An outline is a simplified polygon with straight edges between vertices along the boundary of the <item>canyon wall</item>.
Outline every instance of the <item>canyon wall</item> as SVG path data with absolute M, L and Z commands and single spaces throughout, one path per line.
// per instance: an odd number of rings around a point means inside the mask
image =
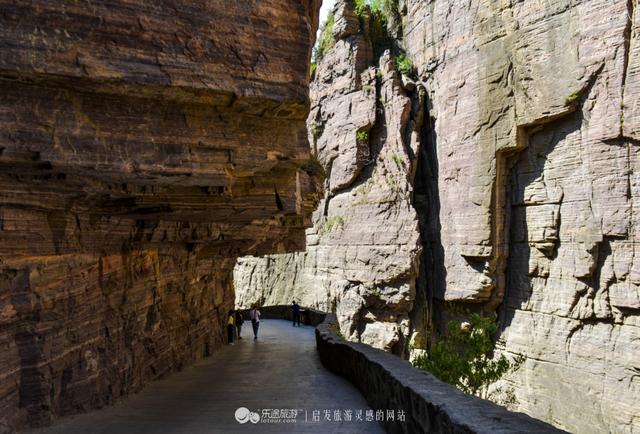
M 266 305 L 291 303 L 295 298 L 301 305 L 336 311 L 343 334 L 348 338 L 398 353 L 403 352 L 409 332 L 409 314 L 413 306 L 420 251 L 417 214 L 411 203 L 413 178 L 416 168 L 422 105 L 415 86 L 404 84 L 388 54 L 374 60 L 371 43 L 362 31 L 352 3 L 337 4 L 333 29 L 334 46 L 319 60 L 310 92 L 312 107 L 307 123 L 314 152 L 326 172 L 325 195 L 313 216 L 314 226 L 307 231 L 307 252 L 267 256 L 263 258 L 240 258 L 234 272 L 237 306 L 246 308 L 256 303 Z
M 371 131 L 372 149 L 399 146 L 406 150 L 404 195 L 395 197 L 392 204 L 377 204 L 360 219 L 357 191 L 378 166 L 392 166 L 383 154 L 363 170 L 352 164 L 361 150 L 334 131 L 327 145 L 319 135 L 316 152 L 328 173 L 326 205 L 314 214 L 314 228 L 307 233 L 308 253 L 241 260 L 234 271 L 239 303 L 289 303 L 293 297 L 314 306 L 336 310 L 344 336 L 402 354 L 396 342 L 420 344 L 430 323 L 436 331 L 462 310 L 499 314 L 498 352 L 526 357 L 522 366 L 499 384 L 515 392 L 514 408 L 574 432 L 634 432 L 640 428 L 637 404 L 640 400 L 640 263 L 634 254 L 640 238 L 636 209 L 639 195 L 640 23 L 636 1 L 618 0 L 435 1 L 401 0 L 396 3 L 401 20 L 392 21 L 400 44 L 416 67 L 417 81 L 395 75 L 400 90 L 392 99 L 402 105 L 403 95 L 412 101 L 405 118 L 378 109 L 374 124 L 387 126 L 378 146 L 374 126 Z M 349 125 L 352 131 L 365 130 L 368 120 L 352 101 L 368 80 L 342 67 L 344 55 L 356 66 L 356 49 L 336 58 L 346 41 L 336 29 L 337 44 L 320 63 L 313 86 L 342 89 L 354 86 L 348 112 L 331 109 L 336 115 L 325 127 Z M 344 97 L 335 89 L 332 97 L 312 93 L 313 106 L 327 107 Z M 396 233 L 398 227 L 414 233 L 397 232 L 384 255 L 370 240 Z M 377 89 L 385 90 L 387 58 L 381 58 Z M 346 4 L 337 2 L 335 28 L 340 29 Z M 314 107 L 308 122 L 311 136 L 316 137 L 317 115 Z M 401 287 L 410 288 L 400 305 L 395 297 Z M 324 242 L 325 227 L 341 241 Z M 352 271 L 370 268 L 369 282 Z M 391 318 L 402 320 L 393 339 Z M 376 95 L 383 110 L 391 103 L 380 94 Z M 332 160 L 324 158 L 325 149 L 337 149 Z M 326 70 L 344 71 L 344 76 L 326 76 Z M 335 193 L 335 185 L 348 185 L 348 191 Z M 367 328 L 385 330 L 377 335 L 364 333 Z M 376 286 L 383 275 L 390 276 L 382 287 Z M 346 281 L 334 287 L 337 275 Z
M 315 37 L 319 4 L 317 0 L 139 2 L 71 1 L 0 1 L 0 433 L 26 425 L 46 425 L 55 417 L 105 405 L 214 351 L 222 342 L 226 312 L 233 307 L 232 267 L 238 255 L 284 252 L 305 249 L 304 233 L 321 192 L 321 174 L 310 157 L 305 121 L 309 112 L 307 60 Z
M 474 1 L 454 2 L 406 1 L 405 45 L 430 93 L 437 147 L 440 237 L 442 251 L 437 268 L 445 272 L 433 287 L 434 315 L 446 316 L 445 301 L 489 311 L 499 308 L 502 332 L 497 346 L 506 353 L 525 355 L 526 363 L 504 382 L 513 386 L 520 410 L 575 432 L 632 432 L 640 428 L 637 403 L 639 399 L 640 319 L 638 240 L 637 202 L 639 198 L 638 95 L 638 12 L 633 1 L 540 1 L 508 2 Z

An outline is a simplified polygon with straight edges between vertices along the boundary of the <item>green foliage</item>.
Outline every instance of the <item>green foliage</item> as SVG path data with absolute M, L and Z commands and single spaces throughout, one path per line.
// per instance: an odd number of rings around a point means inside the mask
M 379 58 L 386 49 L 391 49 L 394 53 L 400 51 L 393 36 L 388 29 L 395 23 L 399 23 L 399 13 L 398 0 L 355 0 L 355 13 L 359 17 L 362 29 L 367 29 L 369 38 L 372 44 L 375 58 Z M 312 59 L 312 63 L 316 63 L 320 61 L 333 46 L 335 42 L 333 38 L 334 16 L 331 12 L 327 17 L 325 23 L 321 25 L 320 34 L 313 52 Z M 310 70 L 312 78 L 315 71 L 315 67 L 311 66 Z
M 464 329 L 454 321 L 449 321 L 447 333 L 432 345 L 428 355 L 418 355 L 413 362 L 414 366 L 432 373 L 438 378 L 461 389 L 467 393 L 478 395 L 490 385 L 507 373 L 518 368 L 523 361 L 522 356 L 512 362 L 503 355 L 490 359 L 489 355 L 494 347 L 491 336 L 497 329 L 495 316 L 491 317 L 484 317 L 477 314 L 471 314 L 469 319 L 470 325 L 469 329 Z
M 386 181 L 392 192 L 397 192 L 399 188 L 398 183 L 394 176 L 392 175 L 388 175 L 386 176 L 385 177 Z
M 324 130 L 324 126 L 325 125 L 321 124 L 314 123 L 311 129 L 312 134 L 315 141 L 321 136 Z
M 358 130 L 356 134 L 356 138 L 358 142 L 367 142 L 369 138 L 369 132 L 366 130 Z
M 361 17 L 366 11 L 369 6 L 369 1 L 365 0 L 355 0 L 355 12 L 357 15 Z
M 355 0 L 355 13 L 359 17 L 363 30 L 365 22 L 368 24 L 368 36 L 371 41 L 375 57 L 378 58 L 385 50 L 393 47 L 393 39 L 388 31 L 388 23 L 391 18 L 389 14 L 397 10 L 397 0 Z
M 401 158 L 398 154 L 394 153 L 392 153 L 392 159 L 398 167 L 398 168 L 402 168 L 404 166 L 403 162 Z
M 317 69 L 317 63 L 315 62 L 310 62 L 310 70 L 309 68 L 310 74 L 310 78 L 313 80 L 315 78 L 315 74 Z
M 389 30 L 390 24 L 394 27 L 393 23 L 399 23 L 399 17 L 398 0 L 355 0 L 355 8 L 354 10 L 360 21 L 362 29 L 367 29 L 367 35 L 372 43 L 375 59 L 379 58 L 385 50 L 389 49 L 394 53 L 401 51 Z M 319 62 L 334 45 L 333 30 L 335 18 L 332 12 L 327 17 L 326 21 L 321 26 L 320 33 L 313 52 L 310 70 L 311 77 L 314 77 L 316 70 L 315 63 Z
M 415 77 L 415 68 L 411 59 L 404 54 L 399 54 L 395 60 L 397 70 L 406 76 L 411 77 Z
M 314 63 L 316 63 L 320 61 L 328 51 L 331 47 L 332 48 L 335 42 L 333 36 L 334 18 L 334 14 L 330 13 L 327 17 L 326 21 L 321 27 L 320 35 L 318 39 L 317 44 L 314 50 L 312 58 Z
M 398 16 L 399 14 L 399 4 L 398 0 L 385 0 L 382 5 L 382 10 L 388 20 L 390 20 L 392 16 Z
M 323 224 L 319 231 L 321 235 L 327 234 L 335 229 L 341 228 L 344 226 L 345 220 L 343 216 L 337 215 L 338 216 L 333 216 L 326 219 Z
M 565 106 L 571 105 L 573 103 L 577 101 L 580 96 L 580 92 L 578 91 L 576 91 L 569 95 L 564 98 L 563 102 Z
M 358 16 L 362 17 L 365 13 L 369 12 L 374 13 L 380 13 L 384 15 L 385 19 L 389 19 L 391 14 L 398 14 L 398 0 L 355 0 L 355 11 Z

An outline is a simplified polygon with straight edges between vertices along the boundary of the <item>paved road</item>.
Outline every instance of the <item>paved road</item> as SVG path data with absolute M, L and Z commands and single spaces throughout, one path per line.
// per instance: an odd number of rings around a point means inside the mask
M 245 338 L 232 346 L 228 346 L 181 372 L 147 386 L 142 392 L 105 409 L 59 420 L 52 427 L 29 431 L 34 434 L 117 433 L 178 433 L 182 434 L 209 433 L 381 433 L 385 431 L 375 422 L 355 421 L 359 409 L 364 415 L 369 408 L 362 396 L 350 383 L 323 368 L 316 353 L 314 330 L 311 326 L 292 327 L 291 323 L 279 320 L 262 320 L 259 339 L 254 342 L 250 323 L 246 322 L 243 331 Z M 274 419 L 282 423 L 248 422 L 239 424 L 234 414 L 239 407 L 246 407 L 249 411 L 263 415 L 262 410 L 288 409 L 289 417 Z M 344 421 L 344 414 L 352 410 L 352 422 Z M 294 423 L 283 421 L 293 419 L 293 409 L 298 410 Z M 341 422 L 336 420 L 335 410 L 339 410 Z M 314 412 L 319 417 L 320 422 L 313 422 Z M 324 420 L 328 409 L 331 421 Z

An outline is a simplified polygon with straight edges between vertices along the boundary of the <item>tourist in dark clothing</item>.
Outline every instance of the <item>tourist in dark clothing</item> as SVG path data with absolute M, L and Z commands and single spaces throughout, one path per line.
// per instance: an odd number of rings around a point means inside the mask
M 232 345 L 234 344 L 233 340 L 235 328 L 235 315 L 233 310 L 230 310 L 228 314 L 227 325 L 227 332 L 228 342 L 231 346 Z
M 296 303 L 295 299 L 292 304 L 293 320 L 293 326 L 297 325 L 300 326 L 300 306 Z
M 235 314 L 235 324 L 237 331 L 237 335 L 238 339 L 242 339 L 241 335 L 241 331 L 244 320 L 240 311 L 236 311 Z
M 254 335 L 254 340 L 257 340 L 258 336 L 258 332 L 260 321 L 260 316 L 261 316 L 260 312 L 257 307 L 258 306 L 254 306 L 252 310 L 250 312 L 250 317 L 252 324 Z

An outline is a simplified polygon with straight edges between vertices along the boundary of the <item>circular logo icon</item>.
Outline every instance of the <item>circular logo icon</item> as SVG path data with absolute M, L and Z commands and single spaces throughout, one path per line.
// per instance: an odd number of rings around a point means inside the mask
M 243 424 L 249 421 L 251 414 L 250 410 L 245 407 L 239 407 L 235 412 L 235 417 L 238 422 L 242 424 Z
M 251 412 L 249 417 L 251 422 L 255 424 L 256 424 L 259 422 L 260 418 L 259 414 L 254 412 Z
M 239 407 L 235 412 L 235 418 L 241 425 L 250 421 L 251 423 L 256 424 L 260 421 L 260 417 L 258 413 L 251 411 L 245 407 Z

